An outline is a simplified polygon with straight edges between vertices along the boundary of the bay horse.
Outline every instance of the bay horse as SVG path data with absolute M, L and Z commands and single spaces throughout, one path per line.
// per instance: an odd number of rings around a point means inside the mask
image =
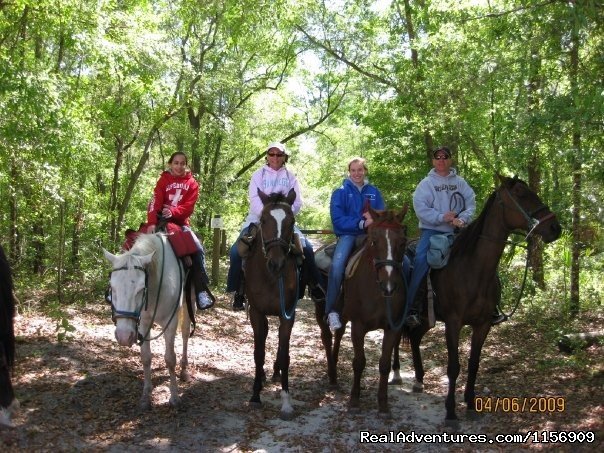
M 448 357 L 447 373 L 449 385 L 445 402 L 447 426 L 458 428 L 459 424 L 455 408 L 456 404 L 455 397 L 456 382 L 460 371 L 459 354 L 459 337 L 462 326 L 468 325 L 472 327 L 471 345 L 464 397 L 469 418 L 475 416 L 475 384 L 483 345 L 491 327 L 492 316 L 501 297 L 501 287 L 497 273 L 497 268 L 509 235 L 516 230 L 528 232 L 527 237 L 536 233 L 548 244 L 561 236 L 561 227 L 555 215 L 527 185 L 524 181 L 514 178 L 499 177 L 501 184 L 490 196 L 479 216 L 458 234 L 452 246 L 447 267 L 429 272 L 434 295 L 436 319 L 444 322 Z M 426 297 L 424 298 L 422 318 L 422 324 L 409 332 L 415 375 L 414 391 L 422 392 L 424 372 L 420 349 L 421 340 L 429 328 Z M 395 383 L 400 382 L 400 371 L 399 351 L 396 347 L 394 359 Z
M 15 396 L 11 380 L 11 373 L 14 365 L 15 353 L 15 341 L 14 326 L 15 304 L 13 293 L 13 286 L 12 273 L 6 256 L 2 247 L 0 245 L 0 425 L 14 427 L 11 417 L 19 409 L 19 403 Z
M 140 346 L 140 351 L 144 372 L 144 384 L 140 403 L 141 409 L 149 409 L 151 405 L 152 382 L 151 377 L 151 354 L 150 341 L 160 336 L 164 336 L 165 348 L 164 359 L 169 372 L 170 405 L 177 407 L 180 403 L 176 373 L 176 357 L 174 345 L 177 328 L 180 323 L 183 344 L 180 365 L 180 379 L 186 381 L 191 379 L 187 370 L 188 362 L 188 343 L 191 319 L 188 310 L 182 310 L 184 273 L 183 265 L 174 253 L 164 233 L 139 235 L 131 249 L 120 255 L 114 255 L 103 249 L 105 256 L 112 266 L 110 282 L 111 286 L 112 316 L 116 325 L 115 336 L 118 343 L 122 346 L 131 347 L 136 341 Z M 152 337 L 152 328 L 156 324 L 162 329 L 158 336 Z M 193 314 L 195 313 L 195 304 L 192 304 Z
M 295 219 L 291 207 L 297 195 L 292 188 L 286 196 L 280 193 L 265 194 L 258 188 L 258 193 L 264 205 L 256 237 L 251 246 L 245 265 L 245 291 L 248 298 L 250 322 L 254 333 L 254 351 L 255 373 L 252 396 L 249 403 L 251 407 L 262 407 L 260 396 L 265 376 L 264 370 L 266 341 L 268 333 L 268 316 L 279 316 L 279 343 L 272 378 L 273 382 L 281 381 L 281 402 L 280 419 L 287 420 L 293 418 L 294 410 L 289 392 L 289 378 L 288 374 L 290 361 L 289 350 L 291 333 L 295 319 L 295 312 L 299 291 L 297 258 L 292 251 L 292 241 Z
M 379 362 L 378 413 L 381 417 L 390 417 L 388 399 L 388 377 L 390 372 L 393 350 L 401 339 L 407 287 L 402 265 L 406 247 L 406 226 L 402 223 L 407 211 L 406 205 L 400 212 L 393 210 L 377 211 L 370 208 L 369 212 L 374 220 L 367 230 L 367 237 L 357 265 L 352 275 L 344 280 L 341 292 L 337 304 L 343 305 L 342 316 L 343 326 L 335 332 L 332 346 L 332 335 L 318 307 L 316 317 L 321 329 L 321 336 L 326 351 L 330 384 L 337 385 L 337 364 L 341 340 L 347 322 L 351 320 L 351 335 L 354 351 L 353 365 L 354 377 L 350 395 L 349 410 L 353 412 L 358 411 L 360 403 L 360 380 L 366 364 L 364 343 L 367 332 L 383 328 L 382 350 Z M 317 307 L 323 305 L 317 302 Z

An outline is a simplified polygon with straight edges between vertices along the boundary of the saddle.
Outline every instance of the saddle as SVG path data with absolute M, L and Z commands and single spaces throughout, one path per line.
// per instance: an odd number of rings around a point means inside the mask
M 318 269 L 326 275 L 328 275 L 335 250 L 337 242 L 333 242 L 318 249 L 315 253 L 315 262 Z M 345 279 L 349 278 L 355 271 L 361 256 L 365 248 L 367 235 L 363 234 L 356 237 L 355 246 L 348 260 L 345 271 Z

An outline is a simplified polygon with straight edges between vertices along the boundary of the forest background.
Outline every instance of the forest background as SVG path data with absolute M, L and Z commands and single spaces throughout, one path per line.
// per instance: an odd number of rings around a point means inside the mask
M 519 294 L 525 260 L 530 262 L 529 280 L 524 294 L 534 312 L 557 321 L 552 329 L 570 330 L 583 313 L 602 322 L 602 228 L 604 96 L 604 9 L 601 1 L 585 0 L 396 0 L 392 1 L 224 0 L 0 0 L 0 236 L 14 270 L 20 311 L 45 309 L 56 319 L 59 339 L 70 332 L 68 305 L 101 302 L 109 273 L 100 247 L 117 252 L 126 228 L 136 228 L 143 221 L 153 186 L 172 151 L 185 151 L 202 189 L 192 224 L 212 250 L 211 218 L 219 214 L 224 220 L 228 246 L 236 237 L 247 210 L 247 187 L 251 173 L 262 164 L 267 142 L 283 141 L 291 152 L 289 166 L 300 178 L 305 205 L 296 222 L 303 228 L 330 228 L 329 197 L 345 176 L 347 159 L 358 154 L 368 159 L 370 180 L 381 189 L 390 208 L 410 203 L 414 187 L 430 168 L 429 150 L 446 143 L 453 150 L 457 169 L 475 188 L 479 210 L 496 184 L 495 173 L 523 178 L 557 214 L 564 229 L 562 238 L 549 246 L 530 238 L 527 248 L 510 246 L 501 267 L 508 307 Z M 411 209 L 407 219 L 411 238 L 417 235 L 417 222 Z M 223 277 L 212 283 L 216 292 L 224 291 Z

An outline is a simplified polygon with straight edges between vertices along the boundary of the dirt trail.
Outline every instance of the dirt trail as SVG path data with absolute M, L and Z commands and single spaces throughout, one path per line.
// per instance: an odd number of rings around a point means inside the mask
M 231 312 L 227 298 L 220 298 L 216 308 L 198 315 L 198 331 L 190 344 L 190 367 L 194 380 L 180 385 L 183 404 L 178 410 L 168 407 L 168 376 L 163 364 L 163 340 L 153 341 L 153 410 L 144 413 L 139 411 L 138 402 L 142 389 L 142 368 L 137 347 L 127 349 L 119 347 L 114 339 L 109 307 L 101 304 L 70 311 L 75 330 L 73 341 L 57 344 L 52 320 L 37 316 L 22 316 L 17 319 L 18 360 L 15 372 L 15 384 L 22 408 L 15 420 L 17 428 L 0 430 L 0 451 L 263 451 L 272 452 L 295 451 L 491 451 L 548 448 L 531 442 L 519 444 L 441 443 L 360 443 L 361 431 L 384 436 L 407 434 L 454 434 L 443 427 L 446 382 L 442 327 L 437 327 L 425 338 L 424 355 L 427 369 L 425 394 L 411 393 L 412 372 L 408 351 L 404 351 L 404 385 L 389 388 L 393 418 L 385 421 L 377 416 L 378 357 L 381 332 L 370 333 L 366 340 L 367 366 L 363 379 L 361 412 L 353 415 L 346 410 L 352 376 L 350 339 L 345 335 L 339 369 L 340 389 L 333 391 L 327 385 L 324 355 L 311 301 L 301 300 L 292 337 L 290 387 L 296 411 L 295 420 L 287 422 L 278 419 L 280 405 L 279 386 L 269 383 L 262 393 L 264 408 L 258 411 L 248 408 L 253 376 L 252 330 L 243 312 Z M 497 433 L 519 433 L 534 429 L 588 429 L 597 431 L 598 443 L 578 445 L 558 445 L 556 450 L 597 450 L 602 438 L 602 402 L 601 398 L 586 411 L 543 414 L 491 414 L 474 421 L 466 420 L 463 405 L 458 404 L 463 426 L 458 433 L 483 434 L 490 439 Z M 556 387 L 543 388 L 543 380 L 531 378 L 523 383 L 523 369 L 509 365 L 510 356 L 498 354 L 496 335 L 507 332 L 501 329 L 488 339 L 478 385 L 480 394 L 510 396 L 522 388 L 526 394 L 546 395 L 558 392 Z M 266 369 L 270 370 L 276 349 L 276 320 L 271 320 Z M 594 390 L 587 389 L 588 397 L 595 397 Z M 594 388 L 601 384 L 601 375 Z

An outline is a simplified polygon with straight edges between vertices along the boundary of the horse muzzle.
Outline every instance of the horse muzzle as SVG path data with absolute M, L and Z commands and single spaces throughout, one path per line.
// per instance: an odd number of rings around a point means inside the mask
M 135 342 L 137 338 L 135 326 L 136 322 L 132 319 L 126 318 L 118 318 L 116 321 L 115 337 L 119 345 L 122 346 L 132 347 Z

